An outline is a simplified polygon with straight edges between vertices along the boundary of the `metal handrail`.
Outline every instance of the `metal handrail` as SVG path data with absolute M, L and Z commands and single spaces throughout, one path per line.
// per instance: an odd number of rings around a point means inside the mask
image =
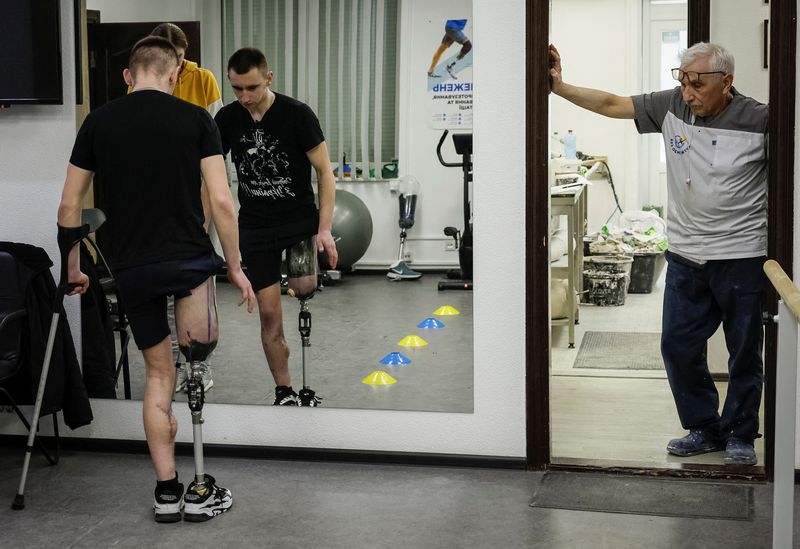
M 767 260 L 763 268 L 765 273 L 782 300 L 794 315 L 796 319 L 800 320 L 800 291 L 781 267 L 775 260 Z

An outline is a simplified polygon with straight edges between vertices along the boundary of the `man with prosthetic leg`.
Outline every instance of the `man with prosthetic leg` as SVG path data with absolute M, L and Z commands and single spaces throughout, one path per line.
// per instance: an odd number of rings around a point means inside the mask
M 310 107 L 290 97 L 270 90 L 274 76 L 263 53 L 255 48 L 242 48 L 233 53 L 227 64 L 227 75 L 237 100 L 223 107 L 214 118 L 219 129 L 224 153 L 229 153 L 236 167 L 238 184 L 240 249 L 248 277 L 256 294 L 260 321 L 260 337 L 266 360 L 275 385 L 274 406 L 318 405 L 319 398 L 302 398 L 294 391 L 289 367 L 289 349 L 284 336 L 280 282 L 283 253 L 315 237 L 310 246 L 325 252 L 331 267 L 335 268 L 338 256 L 331 231 L 335 198 L 335 181 L 326 142 L 318 119 Z M 309 324 L 301 328 L 301 336 L 307 344 L 310 325 L 306 301 L 313 291 L 297 293 L 307 298 L 301 300 L 301 325 L 308 320 Z M 316 287 L 316 278 L 303 271 L 299 277 Z M 312 170 L 316 175 L 318 207 L 311 179 Z
M 144 429 L 157 480 L 154 495 L 154 517 L 157 522 L 175 522 L 183 518 L 188 521 L 205 521 L 227 510 L 233 504 L 230 491 L 217 485 L 215 479 L 204 472 L 202 452 L 203 392 L 197 375 L 200 363 L 216 345 L 218 333 L 214 277 L 224 263 L 214 250 L 203 226 L 200 186 L 201 176 L 208 189 L 212 216 L 216 224 L 226 260 L 228 280 L 241 291 L 241 300 L 251 312 L 256 298 L 240 264 L 238 231 L 218 131 L 206 110 L 171 96 L 178 74 L 178 55 L 172 43 L 161 37 L 147 37 L 134 44 L 124 76 L 133 91 L 91 112 L 79 130 L 70 160 L 58 215 L 58 226 L 69 228 L 80 226 L 83 199 L 96 172 L 104 184 L 105 210 L 110 243 L 110 261 L 137 347 L 142 350 L 145 364 Z M 174 455 L 177 421 L 171 410 L 176 376 L 167 318 L 167 296 L 174 296 L 179 347 L 192 363 L 194 392 L 190 399 L 195 435 L 195 477 L 186 491 L 178 479 Z M 77 286 L 73 293 L 84 293 L 89 280 L 80 270 L 76 247 L 69 255 L 68 282 Z

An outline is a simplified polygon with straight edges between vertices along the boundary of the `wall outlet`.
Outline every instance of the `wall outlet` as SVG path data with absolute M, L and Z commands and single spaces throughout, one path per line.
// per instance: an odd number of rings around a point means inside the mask
M 412 256 L 410 251 L 404 251 L 403 256 L 403 260 L 406 262 L 411 262 L 412 260 Z
M 447 241 L 445 245 L 445 251 L 456 251 L 455 246 L 455 242 L 451 241 Z

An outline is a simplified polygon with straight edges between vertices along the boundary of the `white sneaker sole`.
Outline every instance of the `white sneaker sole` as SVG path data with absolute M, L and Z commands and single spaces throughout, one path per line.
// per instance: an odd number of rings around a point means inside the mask
M 155 501 L 153 506 L 155 522 L 162 523 L 166 523 L 177 522 L 181 520 L 181 512 L 184 507 L 184 502 L 182 497 L 177 503 L 160 503 Z
M 203 502 L 199 503 L 185 502 L 185 508 L 183 517 L 184 521 L 193 522 L 203 522 L 211 519 L 227 511 L 232 505 L 232 496 L 230 490 L 223 488 L 216 487 L 214 494 Z

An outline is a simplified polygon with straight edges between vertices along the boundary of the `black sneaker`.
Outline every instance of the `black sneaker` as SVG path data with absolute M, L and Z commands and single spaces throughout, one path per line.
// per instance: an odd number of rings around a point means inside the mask
M 177 522 L 181 520 L 181 513 L 184 507 L 183 490 L 183 484 L 178 483 L 176 490 L 167 490 L 159 492 L 157 488 L 154 493 L 154 518 L 156 522 L 163 523 Z
M 297 401 L 299 406 L 315 407 L 320 405 L 322 398 L 317 396 L 315 392 L 308 388 L 303 388 L 299 393 L 297 397 Z
M 749 441 L 732 437 L 727 440 L 724 455 L 724 463 L 727 465 L 756 465 L 757 459 L 753 444 Z
M 283 386 L 277 386 L 275 390 L 276 397 L 273 403 L 276 406 L 298 406 L 298 394 L 292 390 L 291 387 Z
M 194 479 L 184 494 L 183 501 L 185 505 L 183 520 L 191 522 L 201 522 L 209 520 L 214 517 L 227 511 L 232 505 L 232 496 L 230 490 L 217 486 L 214 478 L 206 473 L 204 484 L 198 485 Z
M 697 430 L 691 430 L 688 435 L 681 438 L 670 440 L 666 448 L 669 454 L 684 457 L 719 451 L 723 449 L 723 444 L 718 438 L 714 437 L 708 432 L 704 430 L 699 429 Z

